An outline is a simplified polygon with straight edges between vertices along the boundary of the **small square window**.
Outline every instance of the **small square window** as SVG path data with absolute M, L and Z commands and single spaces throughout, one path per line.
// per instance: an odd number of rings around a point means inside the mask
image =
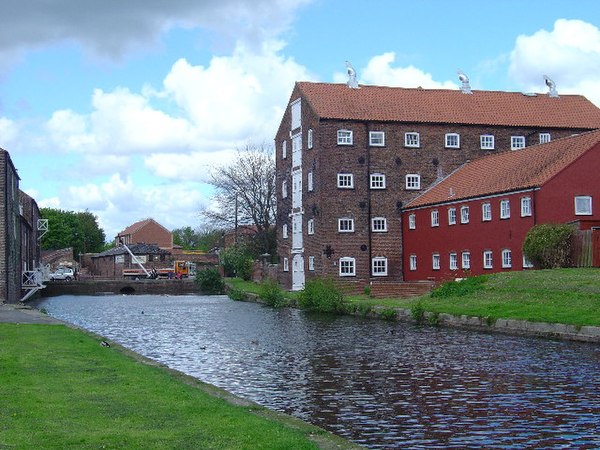
M 370 177 L 370 188 L 373 189 L 385 189 L 386 187 L 386 178 L 384 174 L 371 174 Z
M 356 271 L 355 264 L 355 258 L 344 257 L 339 259 L 339 275 L 343 277 L 346 276 L 355 276 Z
M 575 196 L 575 215 L 592 215 L 592 196 Z
M 420 188 L 420 175 L 416 174 L 407 174 L 405 178 L 406 182 L 406 190 L 419 190 Z
M 417 256 L 413 254 L 409 256 L 409 270 L 414 271 L 418 270 L 417 269 Z
M 551 137 L 550 133 L 540 133 L 539 136 L 539 143 L 542 144 L 547 143 L 551 141 Z
M 525 148 L 525 137 L 523 136 L 511 136 L 511 150 L 516 150 L 520 149 Z
M 307 231 L 308 235 L 313 235 L 315 231 L 314 224 L 314 219 L 309 219 L 307 223 Z
M 482 221 L 491 221 L 492 217 L 492 211 L 491 204 L 488 202 L 482 204 Z
M 416 229 L 416 218 L 415 214 L 410 214 L 408 217 L 408 221 L 409 229 Z
M 420 137 L 419 133 L 415 132 L 409 132 L 405 133 L 405 147 L 419 147 L 420 145 Z
M 375 276 L 387 276 L 387 258 L 383 257 L 375 257 L 372 261 L 372 275 Z
M 458 253 L 452 252 L 451 252 L 449 256 L 449 266 L 450 270 L 456 270 L 458 269 L 457 254 Z
M 435 270 L 440 270 L 440 257 L 439 253 L 433 253 L 432 256 L 432 269 Z
M 461 224 L 464 224 L 469 223 L 469 206 L 463 206 L 460 208 L 461 218 Z
M 460 148 L 460 135 L 456 133 L 449 133 L 445 134 L 445 148 Z
M 461 268 L 466 270 L 470 269 L 470 252 L 466 251 L 462 252 L 462 264 Z
M 372 231 L 375 232 L 387 232 L 387 221 L 385 217 L 374 217 L 376 218 L 372 218 Z
M 512 267 L 512 263 L 511 250 L 505 248 L 502 252 L 502 268 L 510 268 Z
M 531 216 L 532 215 L 531 202 L 531 198 L 529 197 L 522 197 L 521 200 L 521 217 Z
M 449 208 L 448 211 L 448 224 L 451 225 L 455 225 L 456 223 L 456 208 Z
M 312 149 L 313 147 L 313 130 L 311 129 L 309 129 L 307 133 L 307 147 L 308 149 Z
M 385 144 L 385 133 L 381 131 L 373 131 L 369 132 L 369 145 L 372 146 L 384 146 Z
M 341 173 L 337 175 L 337 187 L 339 188 L 348 189 L 352 189 L 354 188 L 353 183 L 353 174 L 345 174 Z
M 308 270 L 313 271 L 315 270 L 315 257 L 313 256 L 309 256 L 308 261 Z
M 340 145 L 352 145 L 353 143 L 353 132 L 350 130 L 338 130 L 337 133 L 337 144 Z
M 492 261 L 492 251 L 487 250 L 483 252 L 483 268 L 485 269 L 489 269 L 493 268 Z
M 439 226 L 439 211 L 437 210 L 432 210 L 431 213 L 431 225 L 432 227 L 436 227 Z
M 500 217 L 501 219 L 505 219 L 510 218 L 510 203 L 508 199 L 505 199 L 500 201 Z
M 492 135 L 481 135 L 480 138 L 480 145 L 481 149 L 488 150 L 493 150 L 494 148 L 494 136 Z
M 349 233 L 354 232 L 354 220 L 351 218 L 342 218 L 338 219 L 338 231 L 340 232 Z

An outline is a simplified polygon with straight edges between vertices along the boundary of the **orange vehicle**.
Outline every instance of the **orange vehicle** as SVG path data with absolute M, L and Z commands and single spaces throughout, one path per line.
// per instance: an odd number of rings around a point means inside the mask
M 173 278 L 178 279 L 187 278 L 194 275 L 195 264 L 185 261 L 175 261 L 172 267 L 146 270 L 138 268 L 123 269 L 123 276 L 126 278 L 140 279 L 149 278 Z

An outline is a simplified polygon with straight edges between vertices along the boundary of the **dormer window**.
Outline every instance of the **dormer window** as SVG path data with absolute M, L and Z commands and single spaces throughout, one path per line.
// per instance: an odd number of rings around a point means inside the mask
M 524 148 L 525 148 L 525 137 L 523 136 L 511 136 L 511 150 L 518 150 Z
M 494 142 L 494 135 L 481 135 L 480 138 L 480 148 L 483 150 L 494 150 L 495 147 Z
M 445 134 L 445 148 L 460 148 L 460 135 L 457 133 L 449 133 Z
M 353 132 L 350 130 L 338 130 L 337 133 L 337 144 L 340 145 L 352 145 L 353 143 Z
M 551 137 L 550 133 L 539 133 L 539 143 L 542 144 L 547 143 L 551 141 Z
M 411 147 L 416 148 L 420 147 L 420 137 L 419 133 L 415 132 L 408 132 L 406 133 L 405 134 L 405 147 Z

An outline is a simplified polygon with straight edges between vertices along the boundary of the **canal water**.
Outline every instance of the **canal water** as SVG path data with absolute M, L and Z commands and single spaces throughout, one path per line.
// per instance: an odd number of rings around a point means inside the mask
M 284 412 L 327 429 L 369 448 L 600 448 L 600 346 L 430 327 L 417 327 L 408 324 L 341 316 L 320 316 L 293 309 L 276 310 L 252 303 L 233 302 L 224 296 L 63 296 L 44 299 L 37 304 L 53 316 L 100 334 L 150 358 L 270 408 Z

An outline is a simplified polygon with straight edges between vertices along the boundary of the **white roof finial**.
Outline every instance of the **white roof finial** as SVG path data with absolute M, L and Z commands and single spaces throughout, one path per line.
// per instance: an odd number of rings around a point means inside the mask
M 549 89 L 548 96 L 551 97 L 559 97 L 558 93 L 556 89 L 556 85 L 555 82 L 546 75 L 543 75 L 544 80 Z
M 469 83 L 469 79 L 468 76 L 461 70 L 459 68 L 457 72 L 459 80 L 461 81 L 462 85 L 460 88 L 461 92 L 465 94 L 472 94 L 471 88 Z
M 351 63 L 348 61 L 346 61 L 347 71 L 349 79 L 348 80 L 347 85 L 349 88 L 358 89 L 359 87 L 357 79 L 356 72 L 353 67 Z

